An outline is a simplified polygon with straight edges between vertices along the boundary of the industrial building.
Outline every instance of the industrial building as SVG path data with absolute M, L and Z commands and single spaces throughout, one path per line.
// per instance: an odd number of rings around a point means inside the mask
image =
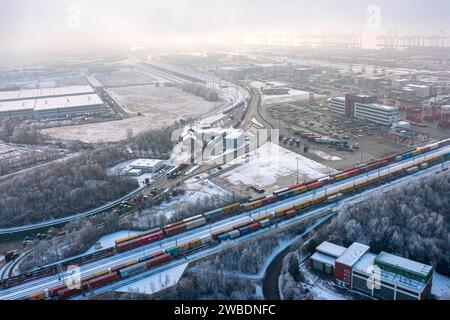
M 77 95 L 86 94 L 90 94 L 95 92 L 91 86 L 68 86 L 66 87 L 43 88 L 33 89 L 29 89 L 10 91 L 0 91 L 0 101 L 11 101 L 32 99 L 57 97 Z
M 140 170 L 142 174 L 143 173 L 152 173 L 156 172 L 160 170 L 164 167 L 164 162 L 163 160 L 153 159 L 137 159 L 130 164 L 130 167 L 135 170 Z
M 355 118 L 364 121 L 368 121 L 387 126 L 391 125 L 399 120 L 399 110 L 397 107 L 387 106 L 376 103 L 378 99 L 374 96 L 364 95 L 353 95 L 349 94 L 344 97 L 335 97 L 330 100 L 330 111 L 333 113 L 350 118 Z
M 105 107 L 103 102 L 97 94 L 93 93 L 93 89 L 89 86 L 79 86 L 75 87 L 68 87 L 25 90 L 0 92 L 0 119 L 10 118 L 23 119 L 34 119 L 55 118 L 91 114 L 96 114 L 103 113 Z
M 416 98 L 424 99 L 429 97 L 430 96 L 431 88 L 428 86 L 424 85 L 408 84 L 407 86 L 406 84 L 406 89 L 409 89 L 413 91 L 415 95 Z
M 310 76 L 314 75 L 316 73 L 315 69 L 311 68 L 298 68 L 293 71 L 294 78 L 297 80 L 304 81 L 308 80 Z
M 346 288 L 362 292 L 376 298 L 388 300 L 424 300 L 430 295 L 432 283 L 433 268 L 427 265 L 384 252 L 377 255 L 369 252 L 370 246 L 355 242 L 347 248 L 327 242 L 324 242 L 316 248 L 316 252 L 310 258 L 313 269 L 322 272 L 333 275 L 337 285 Z

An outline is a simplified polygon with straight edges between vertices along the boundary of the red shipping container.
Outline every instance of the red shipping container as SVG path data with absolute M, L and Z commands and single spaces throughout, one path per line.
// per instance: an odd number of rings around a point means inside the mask
M 115 267 L 111 268 L 111 272 L 116 272 L 120 270 L 130 266 L 137 263 L 137 261 L 133 261 L 131 262 L 125 263 Z
M 67 289 L 60 290 L 58 293 L 59 300 L 60 299 L 66 299 L 72 297 L 76 295 L 81 294 L 82 291 L 81 288 L 65 288 Z
M 168 236 L 172 236 L 180 233 L 186 231 L 186 226 L 183 222 L 183 224 L 178 225 L 170 228 L 164 229 L 165 234 Z
M 90 280 L 83 284 L 82 283 L 82 288 L 85 290 L 91 290 L 108 284 L 114 282 L 118 280 L 118 275 L 116 272 L 112 272 L 114 273 L 107 274 Z
M 262 202 L 264 205 L 272 203 L 277 200 L 275 199 L 278 198 L 274 195 L 271 195 L 273 196 L 270 196 L 266 198 L 263 200 L 262 201 Z
M 156 241 L 161 240 L 163 237 L 164 239 L 164 233 L 161 231 L 148 235 L 144 236 L 145 237 L 140 238 L 143 245 Z
M 172 260 L 172 256 L 169 254 L 163 254 L 163 255 L 150 259 L 147 263 L 147 267 L 150 268 L 152 268 L 160 265 L 171 261 Z
M 165 254 L 165 252 L 164 251 L 160 251 L 158 252 L 157 252 L 153 254 L 152 253 L 152 257 L 157 257 Z
M 286 215 L 288 218 L 291 218 L 295 216 L 296 214 L 296 210 L 291 210 L 287 212 Z
M 67 287 L 64 285 L 59 285 L 55 287 L 49 289 L 48 292 L 49 297 L 53 297 L 57 296 L 59 291 Z
M 308 190 L 312 190 L 320 187 L 323 186 L 323 182 L 316 182 L 308 185 Z
M 116 248 L 118 252 L 123 252 L 128 251 L 143 245 L 142 240 L 141 238 L 137 238 L 126 242 L 121 243 L 116 245 Z
M 259 230 L 261 226 L 260 225 L 257 221 L 256 223 L 252 223 L 251 225 L 248 226 L 254 231 L 255 231 Z

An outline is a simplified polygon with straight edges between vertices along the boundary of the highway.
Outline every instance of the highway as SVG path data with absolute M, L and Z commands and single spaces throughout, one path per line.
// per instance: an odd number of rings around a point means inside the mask
M 155 243 L 107 258 L 81 266 L 81 277 L 85 277 L 88 275 L 101 271 L 126 262 L 130 260 L 145 256 L 158 251 L 169 248 L 184 242 L 199 238 L 205 238 L 210 237 L 211 233 L 249 220 L 267 212 L 283 209 L 299 203 L 311 200 L 318 196 L 328 194 L 333 191 L 354 185 L 354 184 L 389 173 L 407 166 L 414 165 L 438 155 L 446 154 L 450 152 L 450 147 L 444 147 L 416 157 L 391 164 L 385 167 L 317 189 L 267 206 L 244 213 L 239 214 L 220 221 L 191 230 L 175 237 L 167 238 Z M 22 299 L 27 297 L 28 295 L 63 283 L 63 279 L 59 279 L 57 274 L 25 283 L 15 287 L 0 291 L 0 299 Z M 310 212 L 298 216 L 293 219 L 301 219 Z M 259 233 L 255 233 L 248 236 L 254 236 Z

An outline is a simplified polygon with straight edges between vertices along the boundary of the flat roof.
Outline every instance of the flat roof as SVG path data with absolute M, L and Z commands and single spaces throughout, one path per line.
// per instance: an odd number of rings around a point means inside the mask
M 35 101 L 36 100 L 18 100 L 14 101 L 4 101 L 0 102 L 0 112 L 14 111 L 21 110 L 30 110 L 34 109 Z
M 347 248 L 325 241 L 323 241 L 317 248 L 316 246 L 316 251 L 333 257 L 338 258 L 339 256 L 343 254 L 346 249 Z
M 378 255 L 371 253 L 367 253 L 363 255 L 353 267 L 352 270 L 360 272 L 369 275 L 376 274 L 380 274 L 380 279 L 397 285 L 416 292 L 420 292 L 425 288 L 425 284 L 419 281 L 414 280 L 379 268 L 376 268 L 374 264 L 376 259 Z
M 366 245 L 356 242 L 354 242 L 350 247 L 346 249 L 342 255 L 335 261 L 351 267 L 365 254 L 365 253 L 369 251 L 370 247 Z
M 411 84 L 407 84 L 406 87 L 417 88 L 428 89 L 429 87 L 430 86 L 423 85 Z
M 43 110 L 61 108 L 79 107 L 100 105 L 104 103 L 97 94 L 89 94 L 85 95 L 79 95 L 59 97 L 47 98 L 35 99 L 35 110 Z
M 368 104 L 364 103 L 358 103 L 358 102 L 355 104 L 367 106 L 376 109 L 388 111 L 395 111 L 400 109 L 397 107 L 389 106 L 376 103 L 372 103 Z
M 383 263 L 414 273 L 418 274 L 425 277 L 433 270 L 432 266 L 427 265 L 411 260 L 384 252 L 382 252 L 377 256 L 376 260 Z
M 313 254 L 310 259 L 317 262 L 333 266 L 334 268 L 335 261 L 336 259 L 327 255 L 317 252 Z
M 416 292 L 420 292 L 424 289 L 425 285 L 424 283 L 399 275 L 395 273 L 391 272 L 375 267 L 375 259 L 377 259 L 378 255 L 369 252 L 364 254 L 353 267 L 353 270 L 363 273 L 367 275 L 375 274 L 379 273 L 381 280 L 386 281 Z
M 0 91 L 0 101 L 27 99 L 50 97 L 70 95 L 84 94 L 89 93 L 93 93 L 94 89 L 88 85 L 82 86 L 75 86 L 57 87 L 49 88 L 27 89 L 11 91 Z
M 129 165 L 133 166 L 148 167 L 152 167 L 159 164 L 163 162 L 162 160 L 156 159 L 138 159 L 134 161 Z

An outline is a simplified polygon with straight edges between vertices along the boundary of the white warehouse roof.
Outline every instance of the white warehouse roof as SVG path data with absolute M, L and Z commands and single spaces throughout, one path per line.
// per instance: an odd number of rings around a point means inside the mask
M 94 93 L 93 87 L 89 86 L 67 86 L 65 87 L 48 88 L 32 89 L 28 89 L 12 91 L 0 91 L 0 101 L 27 99 L 62 96 L 83 94 Z
M 49 98 L 37 99 L 35 101 L 35 110 L 40 110 L 62 108 L 79 107 L 100 105 L 104 103 L 97 94 L 89 94 L 87 95 L 79 95 L 60 97 Z
M 346 249 L 344 253 L 336 260 L 336 262 L 352 267 L 365 253 L 369 251 L 370 247 L 366 245 L 360 243 L 354 242 L 350 247 Z
M 159 165 L 164 162 L 164 161 L 157 159 L 137 159 L 130 164 L 130 166 L 135 167 L 153 167 Z
M 21 110 L 34 109 L 35 101 L 36 100 L 19 100 L 15 101 L 0 101 L 0 112 L 13 111 Z
M 323 241 L 316 249 L 316 251 L 336 258 L 343 254 L 346 249 L 347 248 L 325 241 Z

